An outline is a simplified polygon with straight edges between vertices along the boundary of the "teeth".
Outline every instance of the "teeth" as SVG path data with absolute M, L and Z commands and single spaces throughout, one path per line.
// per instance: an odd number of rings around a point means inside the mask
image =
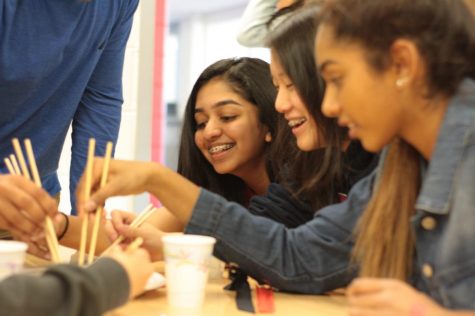
M 288 126 L 289 124 L 289 127 L 293 128 L 304 123 L 307 120 L 304 118 L 300 118 L 302 119 L 297 119 L 289 121 Z
M 224 145 L 220 145 L 212 147 L 209 149 L 209 153 L 212 153 L 210 154 L 221 152 L 229 149 L 233 147 L 235 145 L 231 144 L 222 144 Z

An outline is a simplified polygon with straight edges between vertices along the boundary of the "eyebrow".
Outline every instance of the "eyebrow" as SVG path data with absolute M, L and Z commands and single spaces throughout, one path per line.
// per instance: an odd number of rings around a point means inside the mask
M 243 105 L 231 99 L 227 99 L 225 100 L 219 101 L 212 106 L 213 109 L 216 108 L 222 107 L 228 105 L 234 105 L 241 106 Z M 201 113 L 205 111 L 201 108 L 195 108 L 194 113 Z
M 336 64 L 336 62 L 332 60 L 326 60 L 326 61 L 322 63 L 319 67 L 319 72 L 322 73 L 325 71 L 325 68 L 332 64 Z

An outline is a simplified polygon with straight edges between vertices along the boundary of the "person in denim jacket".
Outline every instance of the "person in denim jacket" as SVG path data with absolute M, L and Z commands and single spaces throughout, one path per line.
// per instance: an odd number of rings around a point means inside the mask
M 92 195 L 90 201 L 81 201 L 81 208 L 91 211 L 108 196 L 131 193 L 138 187 L 152 193 L 187 226 L 186 233 L 209 235 L 219 239 L 215 249 L 258 279 L 286 291 L 316 294 L 350 284 L 348 295 L 351 315 L 473 315 L 475 308 L 475 215 L 475 38 L 475 19 L 464 0 L 333 0 L 325 3 L 316 43 L 317 62 L 327 84 L 323 107 L 324 114 L 339 118 L 340 124 L 349 126 L 351 137 L 360 139 L 367 151 L 383 151 L 378 170 L 354 185 L 346 202 L 321 209 L 311 221 L 293 229 L 266 218 L 252 215 L 244 208 L 196 186 L 163 166 L 116 161 L 111 164 L 109 184 Z M 140 167 L 153 169 L 153 176 L 142 179 L 132 176 Z M 99 178 L 101 166 L 97 164 L 95 183 Z

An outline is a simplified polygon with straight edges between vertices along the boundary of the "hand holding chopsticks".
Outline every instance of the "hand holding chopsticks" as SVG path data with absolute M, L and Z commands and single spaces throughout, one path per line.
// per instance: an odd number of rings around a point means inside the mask
M 12 155 L 4 160 L 10 173 L 19 175 L 21 173 L 26 180 L 31 180 L 31 175 L 33 175 L 33 180 L 37 187 L 37 188 L 41 188 L 41 183 L 31 143 L 29 139 L 25 139 L 25 147 L 29 163 L 29 169 L 18 139 L 14 139 L 12 141 L 16 156 Z M 56 235 L 51 219 L 48 215 L 48 213 L 33 211 L 38 204 L 38 199 L 36 198 L 29 200 L 30 205 L 22 205 L 16 204 L 18 211 L 16 215 L 17 218 L 22 215 L 28 217 L 33 221 L 38 218 L 45 218 L 45 224 L 44 222 L 46 240 L 54 262 L 60 262 L 60 260 Z M 47 205 L 48 209 L 52 206 L 51 203 L 52 199 L 49 198 L 50 202 L 45 196 L 46 193 L 41 190 L 38 191 L 42 193 L 41 199 L 46 200 L 45 204 Z M 17 198 L 21 199 L 20 195 L 26 193 L 28 189 L 28 185 L 26 185 L 22 193 L 18 192 L 12 199 Z M 20 163 L 18 166 L 17 157 Z

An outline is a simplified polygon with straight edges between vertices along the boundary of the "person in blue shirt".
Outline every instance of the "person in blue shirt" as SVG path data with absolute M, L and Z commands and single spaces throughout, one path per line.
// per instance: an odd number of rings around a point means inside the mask
M 94 0 L 90 1 L 70 0 L 8 0 L 0 2 L 0 158 L 1 172 L 7 171 L 2 159 L 12 153 L 11 139 L 15 137 L 21 139 L 30 138 L 33 145 L 43 185 L 52 196 L 57 195 L 61 190 L 57 175 L 58 163 L 68 128 L 72 123 L 72 139 L 70 175 L 70 190 L 74 193 L 77 180 L 82 172 L 87 152 L 88 139 L 94 137 L 97 142 L 97 154 L 104 154 L 106 141 L 117 141 L 121 115 L 122 95 L 122 71 L 126 44 L 132 25 L 132 18 L 139 0 Z M 74 194 L 71 194 L 71 205 L 75 208 Z
M 345 202 L 320 209 L 312 220 L 293 229 L 266 218 L 252 215 L 245 209 L 197 186 L 159 164 L 115 161 L 111 163 L 109 183 L 94 193 L 89 201 L 79 201 L 84 211 L 92 211 L 109 196 L 147 191 L 154 195 L 186 225 L 185 233 L 209 235 L 218 239 L 215 250 L 247 271 L 253 276 L 285 291 L 317 294 L 347 285 L 350 315 L 475 315 L 475 230 L 475 218 L 473 210 L 475 203 L 475 52 L 475 20 L 469 0 L 334 0 L 324 2 L 316 43 L 316 62 L 327 85 L 322 110 L 328 116 L 337 118 L 341 125 L 348 126 L 350 137 L 360 139 L 365 149 L 375 152 L 382 151 L 379 165 L 375 172 L 355 184 Z M 99 182 L 102 161 L 97 159 L 94 182 Z

